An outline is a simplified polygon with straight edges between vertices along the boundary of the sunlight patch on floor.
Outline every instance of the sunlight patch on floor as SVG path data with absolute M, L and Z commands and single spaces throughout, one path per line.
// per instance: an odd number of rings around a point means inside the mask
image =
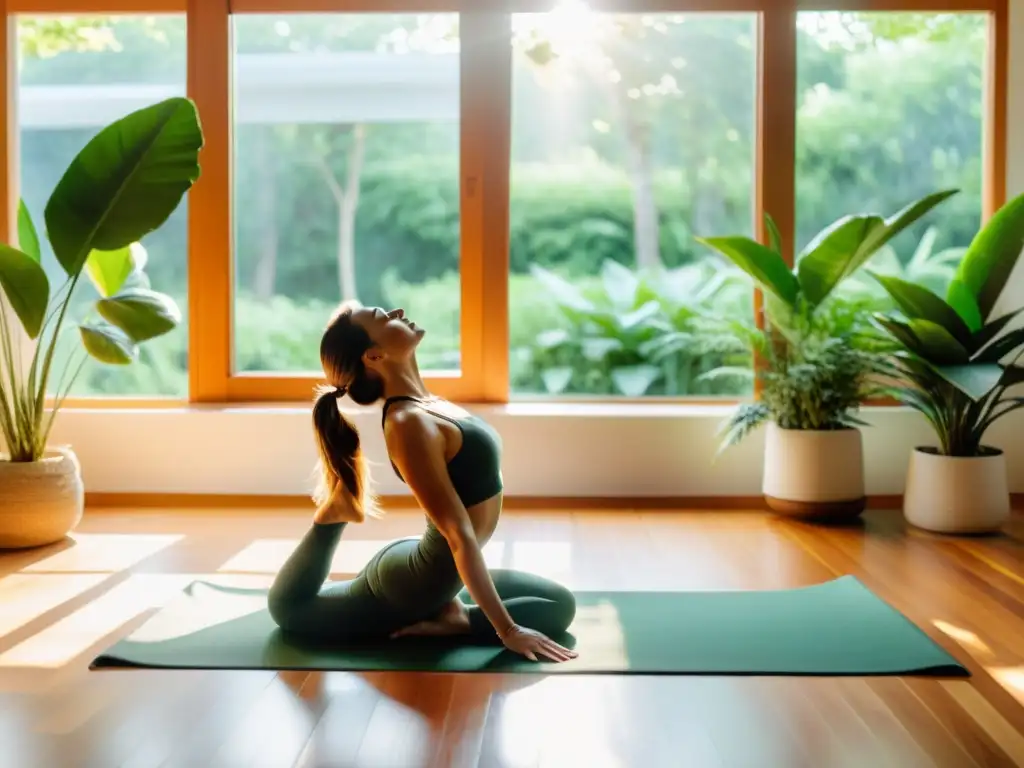
M 986 670 L 1001 686 L 1011 693 L 1017 701 L 1024 705 L 1024 666 L 1018 666 L 1014 667 L 987 667 Z
M 512 543 L 511 557 L 507 567 L 541 576 L 564 583 L 568 586 L 573 572 L 572 561 L 572 545 L 567 542 L 517 542 Z
M 25 573 L 39 572 L 58 573 L 80 572 L 115 573 L 132 567 L 153 555 L 182 540 L 185 536 L 178 534 L 103 534 L 73 533 L 70 537 L 76 542 L 71 546 L 21 569 Z
M 931 622 L 937 629 L 954 640 L 973 655 L 981 660 L 995 660 L 996 655 L 990 647 L 974 632 L 939 619 L 935 619 Z
M 66 602 L 79 596 L 108 578 L 108 574 L 37 574 L 15 573 L 0 579 L 0 638 L 17 630 Z
M 0 654 L 0 668 L 25 667 L 57 668 L 68 663 L 105 638 L 114 634 L 123 626 L 150 609 L 163 605 L 197 577 L 189 574 L 137 574 L 131 576 L 91 602 L 4 652 Z

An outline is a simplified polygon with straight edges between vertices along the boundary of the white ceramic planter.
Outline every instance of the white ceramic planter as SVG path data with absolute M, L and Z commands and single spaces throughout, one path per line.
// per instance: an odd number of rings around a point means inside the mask
M 762 490 L 769 508 L 781 514 L 800 517 L 827 519 L 856 517 L 862 513 L 866 505 L 864 477 L 862 439 L 860 431 L 855 428 L 823 431 L 781 429 L 774 423 L 769 423 L 766 432 Z
M 1001 450 L 989 447 L 983 448 L 988 455 L 977 457 L 955 457 L 940 455 L 934 448 L 918 447 L 911 453 L 904 497 L 904 516 L 910 524 L 930 531 L 944 533 L 979 533 L 997 531 L 1010 516 L 1011 504 L 1004 454 Z
M 80 522 L 84 507 L 84 488 L 78 459 L 70 448 L 53 448 L 47 450 L 40 462 L 12 463 L 6 454 L 0 454 L 0 548 L 22 548 L 46 545 L 60 540 Z

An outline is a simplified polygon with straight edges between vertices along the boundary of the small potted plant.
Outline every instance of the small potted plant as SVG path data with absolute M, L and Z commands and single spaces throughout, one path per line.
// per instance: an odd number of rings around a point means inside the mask
M 947 289 L 945 299 L 927 288 L 893 276 L 873 275 L 892 298 L 898 311 L 873 315 L 876 323 L 899 347 L 887 358 L 890 395 L 924 415 L 934 431 L 938 444 L 917 446 L 911 453 L 903 502 L 904 514 L 909 523 L 920 528 L 942 533 L 976 533 L 997 531 L 1010 515 L 1010 496 L 1003 450 L 984 441 L 987 431 L 999 419 L 1024 406 L 1024 397 L 1008 394 L 1011 388 L 1024 382 L 1024 368 L 1016 365 L 1024 349 L 1024 329 L 1006 330 L 1024 307 L 996 314 L 995 306 L 1024 247 L 1024 194 L 1005 204 L 975 236 Z
M 0 243 L 0 429 L 5 451 L 0 456 L 0 549 L 39 546 L 59 540 L 77 525 L 83 513 L 84 491 L 79 463 L 71 447 L 49 444 L 53 422 L 81 366 L 56 382 L 55 392 L 48 387 L 55 380 L 54 357 L 76 289 L 86 273 L 100 295 L 93 305 L 97 317 L 78 323 L 79 337 L 87 355 L 105 364 L 129 365 L 137 356 L 139 344 L 167 333 L 178 325 L 182 315 L 171 297 L 150 289 L 145 270 L 145 252 L 138 241 L 164 224 L 199 176 L 198 156 L 204 140 L 193 102 L 176 96 L 129 114 L 100 130 L 71 162 L 49 198 L 44 213 L 47 237 L 65 281 L 53 292 L 43 264 L 38 232 L 24 203 L 18 207 L 18 247 Z
M 762 490 L 767 506 L 778 513 L 822 520 L 857 517 L 866 506 L 861 435 L 855 414 L 861 402 L 872 394 L 879 360 L 875 343 L 861 331 L 867 316 L 854 305 L 830 299 L 835 289 L 869 260 L 879 249 L 957 190 L 945 190 L 922 197 L 888 218 L 872 214 L 844 216 L 820 232 L 797 257 L 795 270 L 784 262 L 777 226 L 766 216 L 769 245 L 741 236 L 698 239 L 744 270 L 764 292 L 763 330 L 734 321 L 726 321 L 734 337 L 750 345 L 759 356 L 760 399 L 740 406 L 727 423 L 722 448 L 736 444 L 757 427 L 767 425 Z

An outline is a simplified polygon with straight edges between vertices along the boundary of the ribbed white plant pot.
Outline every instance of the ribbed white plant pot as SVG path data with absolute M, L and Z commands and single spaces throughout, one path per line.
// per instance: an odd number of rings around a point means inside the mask
M 49 448 L 41 460 L 34 462 L 11 462 L 7 454 L 0 454 L 0 549 L 36 547 L 59 541 L 80 523 L 84 509 L 84 490 L 79 461 L 70 447 Z
M 762 488 L 767 505 L 775 512 L 789 516 L 816 519 L 846 519 L 858 517 L 866 507 L 862 439 L 861 432 L 855 428 L 819 431 L 782 429 L 773 422 L 767 426 L 766 436 Z
M 1000 449 L 984 446 L 985 455 L 977 457 L 957 457 L 940 455 L 935 448 L 918 447 L 911 453 L 904 496 L 904 516 L 910 524 L 926 530 L 942 533 L 980 533 L 997 531 L 1010 517 L 1011 505 L 1005 457 Z

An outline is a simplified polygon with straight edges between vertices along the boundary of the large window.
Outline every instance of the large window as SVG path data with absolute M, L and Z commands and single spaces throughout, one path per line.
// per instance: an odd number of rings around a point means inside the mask
M 751 315 L 752 294 L 748 283 L 692 238 L 723 232 L 753 235 L 756 92 L 756 17 L 751 14 L 609 14 L 569 5 L 549 13 L 516 15 L 513 20 L 514 46 L 509 303 L 511 389 L 514 394 L 625 396 L 734 395 L 750 391 L 752 378 L 706 376 L 723 365 L 750 368 L 749 355 L 716 351 L 717 334 L 705 316 Z
M 100 0 L 10 0 L 17 38 L 9 45 L 5 91 L 16 108 L 17 169 L 2 220 L 8 228 L 20 194 L 41 227 L 46 198 L 71 158 L 99 128 L 130 111 L 180 93 L 195 99 L 206 138 L 200 179 L 170 220 L 144 240 L 149 281 L 178 302 L 186 321 L 178 329 L 142 346 L 133 366 L 105 366 L 86 357 L 73 329 L 97 294 L 87 278 L 79 284 L 50 387 L 85 362 L 71 396 L 122 405 L 130 398 L 207 402 L 308 402 L 322 375 L 317 351 L 325 323 L 342 300 L 403 309 L 428 331 L 420 348 L 420 367 L 434 392 L 464 402 L 524 400 L 734 400 L 752 394 L 754 362 L 719 321 L 753 322 L 757 297 L 748 280 L 697 238 L 739 234 L 767 239 L 762 216 L 769 212 L 780 227 L 785 257 L 796 257 L 818 231 L 845 214 L 890 213 L 930 191 L 953 186 L 962 190 L 871 260 L 872 268 L 913 277 L 942 292 L 978 226 L 1004 201 L 1006 114 L 1006 0 L 947 0 L 936 13 L 896 0 L 826 6 L 768 0 L 588 0 L 499 0 L 459 13 L 462 2 L 439 0 L 208 0 L 175 6 L 175 0 L 131 0 L 132 16 L 111 16 Z M 888 300 L 866 275 L 856 275 L 840 292 L 878 310 Z M 44 257 L 54 290 L 65 281 L 44 243 Z
M 796 161 L 796 211 L 797 249 L 804 247 L 818 230 L 843 215 L 868 212 L 891 214 L 910 202 L 936 189 L 957 188 L 960 192 L 895 239 L 869 262 L 870 269 L 920 281 L 943 296 L 963 252 L 982 223 L 984 174 L 983 153 L 987 19 L 984 13 L 956 14 L 804 12 L 798 16 L 798 94 Z M 889 297 L 873 279 L 861 272 L 841 288 L 846 299 L 861 299 L 872 309 L 889 308 Z
M 41 235 L 43 259 L 53 294 L 68 288 L 66 275 L 56 261 L 43 234 L 43 211 L 50 193 L 73 158 L 102 127 L 129 112 L 186 91 L 186 27 L 184 16 L 23 16 L 18 18 L 18 138 L 20 146 L 20 193 Z M 129 366 L 103 365 L 86 356 L 75 327 L 86 319 L 99 295 L 87 278 L 78 282 L 55 353 L 50 394 L 65 393 L 72 374 L 81 367 L 70 391 L 71 396 L 167 397 L 188 398 L 187 197 L 166 224 L 141 242 L 147 253 L 146 272 L 153 288 L 174 297 L 186 321 L 177 330 L 140 346 L 139 360 Z
M 417 355 L 423 372 L 460 370 L 460 124 L 459 15 L 336 14 L 312 15 L 239 16 L 234 20 L 234 231 L 235 235 L 234 370 L 240 372 L 315 374 L 320 369 L 319 343 L 325 324 L 340 301 L 356 300 L 367 306 L 402 307 L 427 333 Z

